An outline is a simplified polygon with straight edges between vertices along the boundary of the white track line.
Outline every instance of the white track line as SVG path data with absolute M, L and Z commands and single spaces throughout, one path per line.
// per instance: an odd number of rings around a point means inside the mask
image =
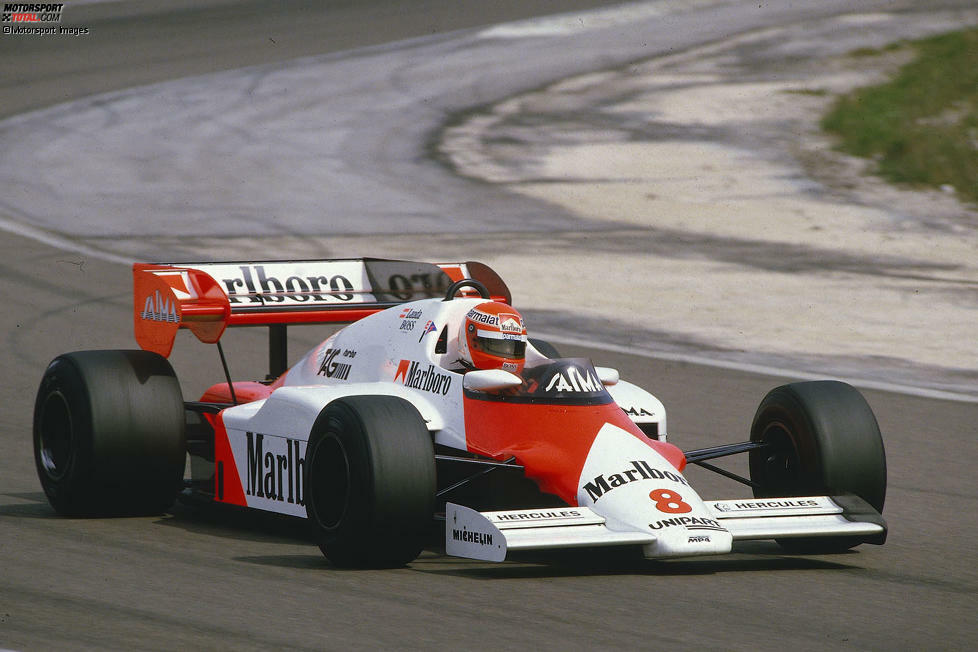
M 925 398 L 970 403 L 978 403 L 978 396 L 964 393 L 946 391 L 869 379 L 845 377 L 834 377 L 830 375 L 770 366 L 732 361 L 691 354 L 658 351 L 638 346 L 626 346 L 602 343 L 554 334 L 540 334 L 540 338 L 556 343 L 589 348 L 645 358 L 687 363 L 697 365 L 800 380 L 840 380 L 857 387 Z
M 84 255 L 98 260 L 130 266 L 135 262 L 133 259 L 94 248 L 61 235 L 4 217 L 0 214 L 0 230 L 6 231 L 25 238 L 30 239 L 55 248 Z

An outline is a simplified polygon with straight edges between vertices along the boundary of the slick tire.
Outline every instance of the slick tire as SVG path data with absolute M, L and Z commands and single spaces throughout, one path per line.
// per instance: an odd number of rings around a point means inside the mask
M 81 351 L 55 357 L 44 373 L 35 402 L 33 434 L 35 462 L 40 482 L 51 505 L 61 516 L 80 517 L 159 514 L 172 505 L 182 485 L 186 454 L 184 406 L 180 387 L 169 361 L 153 352 L 139 351 Z
M 390 567 L 401 566 L 415 559 L 421 552 L 431 527 L 436 483 L 434 452 L 431 437 L 421 416 L 410 403 L 398 397 L 380 396 L 354 396 L 333 401 L 323 409 L 312 432 L 306 453 L 306 510 L 325 556 L 337 567 Z
M 751 451 L 749 455 L 750 478 L 757 484 L 753 495 L 760 498 L 815 495 L 856 494 L 881 513 L 884 505 L 887 479 L 884 447 L 876 418 L 863 396 L 850 385 L 835 381 L 814 381 L 788 384 L 774 389 L 763 399 L 754 417 L 750 441 L 771 443 L 771 448 Z M 853 537 L 779 538 L 778 543 L 791 552 L 832 552 L 846 550 L 867 540 Z

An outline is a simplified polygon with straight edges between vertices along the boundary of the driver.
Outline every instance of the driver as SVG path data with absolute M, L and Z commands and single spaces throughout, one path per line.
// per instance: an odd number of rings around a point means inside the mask
M 502 369 L 518 375 L 524 367 L 527 338 L 525 325 L 519 312 L 510 306 L 499 302 L 487 301 L 476 306 L 469 311 L 462 322 L 459 337 L 459 362 L 466 370 L 483 369 Z

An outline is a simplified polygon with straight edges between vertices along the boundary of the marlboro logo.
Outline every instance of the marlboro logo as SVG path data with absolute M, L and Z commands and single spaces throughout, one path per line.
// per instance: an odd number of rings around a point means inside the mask
M 600 497 L 616 488 L 632 482 L 647 480 L 666 480 L 685 485 L 689 484 L 682 476 L 670 471 L 662 471 L 653 467 L 644 460 L 630 461 L 631 468 L 607 475 L 603 474 L 598 475 L 590 482 L 586 483 L 583 487 L 587 492 L 592 501 L 597 502 Z
M 408 360 L 401 360 L 394 378 L 394 383 L 399 382 L 408 387 L 438 394 L 447 395 L 453 380 L 449 374 L 440 372 L 434 365 L 428 364 L 425 369 L 420 362 Z

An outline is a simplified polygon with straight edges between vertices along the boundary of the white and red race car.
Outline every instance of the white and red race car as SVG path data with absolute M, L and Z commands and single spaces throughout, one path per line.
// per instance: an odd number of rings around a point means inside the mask
M 748 441 L 685 453 L 667 441 L 665 408 L 653 395 L 582 358 L 560 358 L 549 344 L 531 340 L 520 371 L 458 369 L 460 323 L 472 309 L 488 300 L 512 303 L 509 290 L 495 272 L 480 263 L 431 264 L 371 259 L 168 264 L 134 264 L 134 324 L 140 351 L 80 351 L 58 356 L 46 370 L 37 395 L 34 423 L 35 460 L 42 486 L 55 510 L 70 516 L 165 511 L 179 495 L 309 519 L 329 560 L 343 566 L 395 566 L 412 561 L 428 542 L 433 522 L 444 520 L 445 550 L 450 555 L 502 562 L 512 550 L 631 545 L 650 558 L 725 554 L 736 540 L 775 539 L 791 551 L 825 551 L 884 541 L 885 453 L 875 417 L 863 397 L 849 385 L 832 381 L 793 383 L 772 390 L 758 408 Z M 185 401 L 168 358 L 179 328 L 189 329 L 203 342 L 217 344 L 227 377 L 195 401 Z M 269 326 L 271 374 L 266 382 L 231 381 L 220 340 L 226 326 Z M 686 463 L 696 463 L 752 486 L 755 499 L 702 500 L 682 473 Z M 288 324 L 348 323 L 286 370 Z M 751 478 L 740 478 L 706 460 L 747 452 Z

